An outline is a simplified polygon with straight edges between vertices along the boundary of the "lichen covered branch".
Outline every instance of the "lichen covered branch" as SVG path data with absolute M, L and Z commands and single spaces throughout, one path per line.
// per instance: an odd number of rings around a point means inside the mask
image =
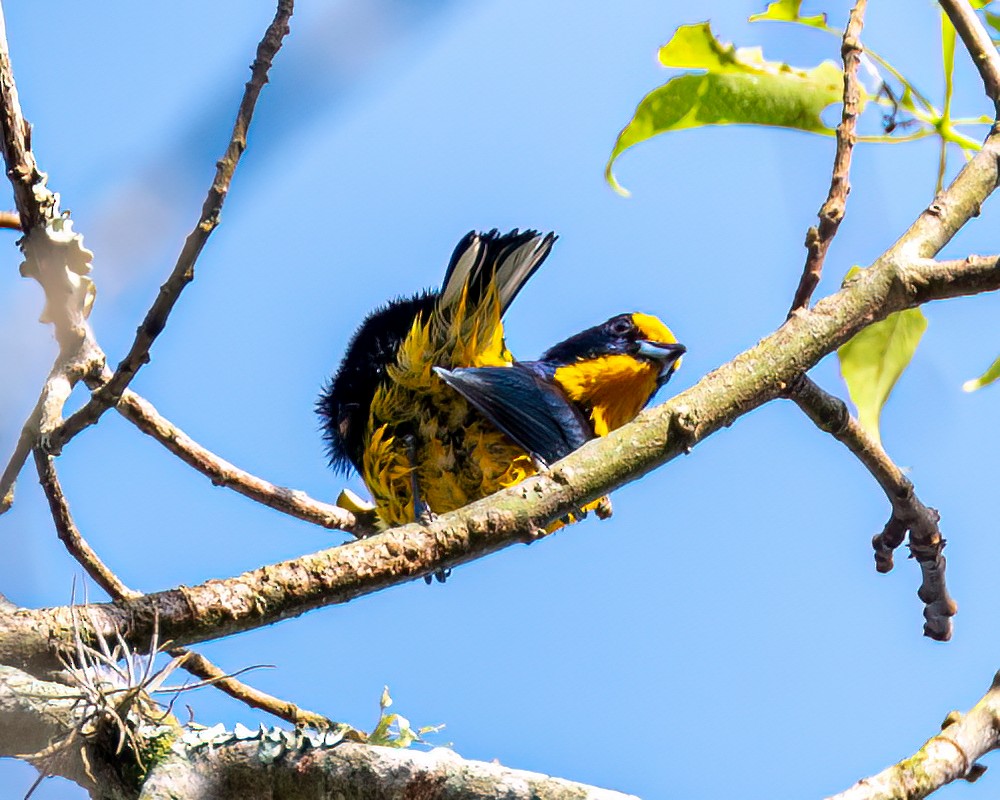
M 452 751 L 441 747 L 428 752 L 342 743 L 331 746 L 303 744 L 296 748 L 293 737 L 282 737 L 281 732 L 264 733 L 257 739 L 235 740 L 219 745 L 182 749 L 175 745 L 173 756 L 154 770 L 140 794 L 140 800 L 171 800 L 178 797 L 201 800 L 225 796 L 259 800 L 293 796 L 299 798 L 362 797 L 383 800 L 463 800 L 488 797 L 509 800 L 637 800 L 634 796 L 490 763 L 464 760 Z
M 957 780 L 975 781 L 986 768 L 977 763 L 978 759 L 1000 746 L 1000 672 L 985 696 L 965 715 L 953 711 L 945 720 L 940 733 L 930 738 L 916 753 L 872 777 L 861 780 L 849 789 L 827 800 L 919 800 L 947 784 Z

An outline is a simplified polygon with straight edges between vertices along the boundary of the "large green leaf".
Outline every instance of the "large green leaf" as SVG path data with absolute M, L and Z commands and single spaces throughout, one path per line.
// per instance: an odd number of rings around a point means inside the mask
M 963 385 L 963 390 L 967 392 L 975 391 L 1000 379 L 1000 358 L 998 358 L 979 378 L 967 381 Z
M 823 30 L 828 29 L 826 13 L 804 17 L 800 15 L 801 0 L 776 0 L 768 4 L 764 12 L 748 17 L 748 22 L 769 21 L 794 22 Z
M 862 330 L 838 350 L 841 370 L 849 391 L 850 396 L 858 411 L 858 419 L 863 428 L 880 441 L 879 425 L 880 413 L 895 384 L 911 360 L 927 325 L 926 319 L 919 307 L 891 314 L 885 319 Z
M 659 50 L 659 59 L 664 66 L 701 71 L 674 77 L 641 100 L 632 119 L 620 133 L 606 167 L 605 176 L 612 187 L 621 194 L 628 194 L 618 183 L 612 171 L 615 160 L 627 149 L 660 133 L 709 125 L 752 124 L 789 128 L 832 136 L 834 131 L 822 121 L 821 114 L 828 106 L 841 100 L 843 89 L 843 73 L 833 62 L 826 61 L 807 71 L 783 63 L 766 61 L 760 48 L 739 49 L 715 39 L 708 22 L 679 27 L 671 40 Z

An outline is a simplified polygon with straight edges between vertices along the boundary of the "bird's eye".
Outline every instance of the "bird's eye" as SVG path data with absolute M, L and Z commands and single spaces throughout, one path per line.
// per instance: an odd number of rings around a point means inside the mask
M 617 336 L 624 336 L 634 331 L 634 326 L 630 319 L 626 317 L 621 317 L 614 320 L 611 324 L 610 329 L 612 333 Z

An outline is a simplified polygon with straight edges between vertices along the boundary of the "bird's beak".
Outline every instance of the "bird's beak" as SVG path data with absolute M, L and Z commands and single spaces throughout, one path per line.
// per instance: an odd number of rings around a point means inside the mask
M 646 340 L 638 340 L 639 347 L 638 354 L 659 364 L 660 366 L 658 385 L 661 386 L 666 383 L 680 364 L 681 358 L 686 351 L 686 347 L 679 343 L 668 343 Z

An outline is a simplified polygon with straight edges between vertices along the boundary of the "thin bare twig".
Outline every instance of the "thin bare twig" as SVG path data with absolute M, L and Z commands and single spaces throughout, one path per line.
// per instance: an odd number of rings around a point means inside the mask
M 5 513 L 13 505 L 15 483 L 31 451 L 34 437 L 29 419 L 23 426 L 13 453 L 9 459 L 0 478 L 0 514 Z
M 251 499 L 284 513 L 328 529 L 340 529 L 361 537 L 374 532 L 374 528 L 345 509 L 313 499 L 304 492 L 276 485 L 240 469 L 192 440 L 183 431 L 161 416 L 151 403 L 130 390 L 126 390 L 116 408 L 119 413 L 190 466 L 208 477 L 214 485 L 225 486 Z
M 18 231 L 22 230 L 20 215 L 15 211 L 0 211 L 0 229 L 6 229 Z
M 115 600 L 126 601 L 141 598 L 142 594 L 127 587 L 101 559 L 84 538 L 75 524 L 56 472 L 52 457 L 36 449 L 34 455 L 40 481 L 47 497 L 55 526 L 60 539 L 77 562 L 81 564 L 89 576 Z M 193 675 L 211 683 L 227 694 L 253 707 L 261 709 L 289 722 L 323 729 L 332 726 L 332 722 L 321 715 L 301 709 L 295 705 L 250 687 L 224 672 L 203 656 L 184 648 L 175 648 L 169 652 L 174 657 L 183 656 L 180 666 Z
M 819 387 L 804 374 L 790 384 L 787 394 L 821 429 L 830 433 L 854 453 L 883 488 L 891 504 L 892 514 L 883 531 L 873 538 L 877 569 L 884 573 L 892 569 L 893 550 L 901 545 L 909 531 L 911 552 L 921 565 L 922 582 L 918 595 L 924 603 L 925 635 L 938 640 L 949 640 L 952 633 L 952 618 L 958 609 L 945 585 L 945 559 L 942 553 L 945 542 L 938 527 L 939 516 L 936 510 L 925 507 L 915 496 L 911 482 L 905 478 L 883 449 L 850 415 L 845 404 Z M 837 145 L 829 193 L 820 211 L 818 227 L 810 228 L 807 237 L 808 253 L 803 273 L 788 316 L 806 308 L 820 278 L 826 255 L 845 213 L 852 151 L 856 136 L 856 123 L 860 100 L 860 85 L 857 74 L 862 50 L 860 42 L 866 0 L 857 0 L 843 36 L 844 86 L 842 121 L 837 130 Z
M 847 198 L 850 191 L 849 175 L 853 148 L 856 141 L 856 126 L 860 103 L 860 84 L 857 74 L 863 49 L 860 40 L 867 0 L 858 0 L 852 10 L 843 38 L 841 52 L 844 65 L 844 85 L 842 119 L 836 130 L 836 150 L 829 193 L 818 214 L 819 225 L 808 229 L 806 239 L 807 255 L 802 275 L 787 316 L 808 305 L 813 293 L 820 280 L 825 259 L 830 245 L 845 214 Z
M 218 163 L 216 175 L 205 200 L 199 222 L 187 238 L 174 268 L 138 329 L 131 348 L 109 381 L 96 390 L 85 405 L 65 421 L 53 439 L 53 446 L 59 447 L 86 427 L 95 423 L 108 408 L 115 406 L 141 366 L 148 361 L 151 346 L 166 324 L 169 315 L 184 288 L 193 280 L 195 264 L 207 240 L 219 223 L 221 210 L 237 165 L 247 145 L 246 136 L 258 97 L 268 78 L 268 70 L 289 29 L 288 22 L 293 12 L 294 0 L 279 0 L 276 14 L 258 47 L 250 79 L 247 83 L 227 149 Z
M 23 227 L 25 235 L 18 241 L 26 258 L 21 267 L 22 275 L 37 279 L 45 291 L 46 303 L 41 320 L 53 323 L 60 350 L 32 413 L 22 429 L 17 445 L 0 478 L 0 514 L 11 507 L 15 481 L 36 441 L 46 438 L 62 420 L 62 409 L 74 383 L 103 364 L 104 356 L 94 340 L 87 319 L 93 297 L 92 284 L 87 276 L 90 253 L 82 246 L 82 237 L 72 233 L 71 223 L 59 210 L 58 196 L 45 186 L 46 177 L 39 170 L 30 146 L 30 127 L 24 119 L 19 104 L 7 40 L 3 12 L 0 5 L 0 148 L 13 189 L 17 212 L 3 212 L 3 227 Z
M 844 444 L 861 462 L 881 486 L 891 504 L 892 514 L 883 531 L 872 539 L 877 570 L 884 573 L 892 570 L 894 549 L 902 544 L 907 531 L 910 538 L 909 549 L 921 568 L 923 581 L 917 593 L 924 604 L 924 634 L 933 639 L 945 642 L 951 638 L 953 617 L 957 611 L 957 606 L 948 593 L 945 578 L 946 560 L 942 553 L 945 543 L 938 525 L 940 517 L 937 511 L 924 505 L 916 496 L 912 484 L 888 456 L 882 447 L 849 413 L 843 401 L 827 393 L 804 375 L 788 389 L 788 395 L 817 426 Z
M 986 767 L 978 763 L 978 759 L 1000 746 L 1000 672 L 994 678 L 990 689 L 968 713 L 950 712 L 942 724 L 940 733 L 932 737 L 913 755 L 871 777 L 863 779 L 847 790 L 832 797 L 827 800 L 915 800 L 926 797 L 943 786 L 957 780 L 975 781 L 985 772 Z
M 36 226 L 42 224 L 44 217 L 41 204 L 34 194 L 33 188 L 43 180 L 30 147 L 30 127 L 22 115 L 13 74 L 3 12 L 0 3 L 0 135 L 0 144 L 7 169 L 7 175 L 12 185 L 20 220 L 25 220 L 25 231 L 29 231 Z
M 280 699 L 241 682 L 223 671 L 203 656 L 186 648 L 180 647 L 169 650 L 171 656 L 183 658 L 179 665 L 191 674 L 210 683 L 234 698 L 250 706 L 264 711 L 295 725 L 302 725 L 322 730 L 332 727 L 335 723 L 323 715 L 300 708 L 294 704 Z
M 39 480 L 47 499 L 58 536 L 74 559 L 80 564 L 91 578 L 114 599 L 135 599 L 143 595 L 126 586 L 121 580 L 100 558 L 80 533 L 73 519 L 56 471 L 52 457 L 35 448 L 34 455 Z
M 986 94 L 994 103 L 998 118 L 1000 118 L 1000 54 L 978 16 L 967 0 L 940 0 L 940 4 L 963 42 L 982 78 Z

